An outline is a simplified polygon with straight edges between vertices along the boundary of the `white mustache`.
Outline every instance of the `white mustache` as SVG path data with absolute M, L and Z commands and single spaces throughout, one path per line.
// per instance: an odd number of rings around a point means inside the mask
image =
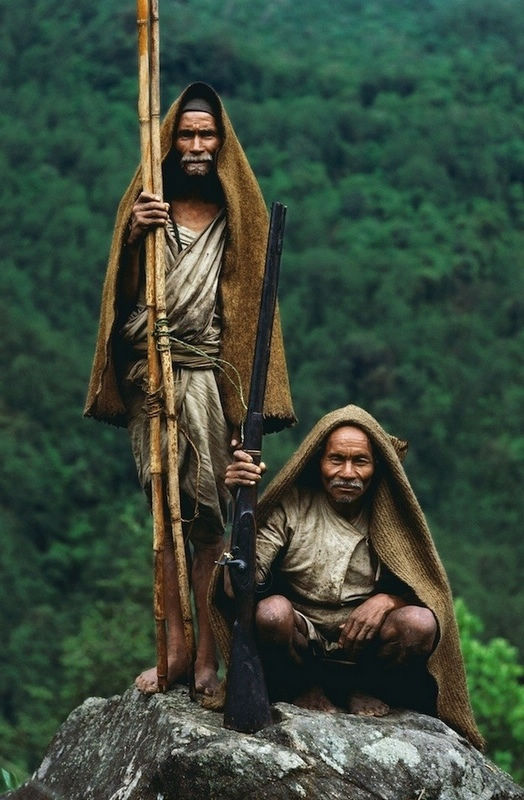
M 334 478 L 329 483 L 330 488 L 351 488 L 361 490 L 364 488 L 364 484 L 362 480 L 358 479 L 340 479 Z
M 190 154 L 186 154 L 181 157 L 180 162 L 183 163 L 193 163 L 212 162 L 213 158 L 211 154 L 204 154 L 196 156 Z

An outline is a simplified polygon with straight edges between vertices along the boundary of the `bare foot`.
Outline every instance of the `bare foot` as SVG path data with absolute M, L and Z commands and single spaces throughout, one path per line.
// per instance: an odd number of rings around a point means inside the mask
M 204 666 L 200 667 L 197 662 L 195 665 L 195 686 L 196 692 L 204 695 L 210 697 L 214 695 L 219 685 L 216 666 Z
M 153 694 L 158 692 L 157 670 L 156 666 L 142 672 L 135 680 L 135 685 L 138 690 L 145 694 Z M 176 682 L 187 682 L 187 667 L 185 663 L 178 664 L 178 661 L 170 661 L 168 667 L 167 684 L 167 688 L 171 688 Z
M 338 709 L 328 698 L 320 687 L 312 687 L 294 700 L 293 699 L 293 704 L 306 709 L 313 710 L 317 710 L 332 713 L 336 712 Z
M 348 709 L 349 713 L 357 715 L 379 717 L 384 716 L 390 713 L 390 707 L 385 703 L 379 699 L 361 692 L 356 691 L 350 694 L 348 701 Z

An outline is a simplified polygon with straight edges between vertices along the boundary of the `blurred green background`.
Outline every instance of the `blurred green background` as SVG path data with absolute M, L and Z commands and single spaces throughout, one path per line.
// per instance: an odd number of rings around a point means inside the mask
M 265 458 L 274 473 L 321 414 L 351 401 L 365 407 L 392 432 L 411 441 L 406 469 L 427 515 L 456 595 L 475 708 L 492 758 L 524 781 L 523 592 L 522 484 L 524 477 L 523 389 L 524 253 L 524 7 L 519 0 L 245 0 L 160 1 L 163 110 L 191 80 L 210 81 L 222 96 L 269 204 L 274 198 L 289 205 L 280 299 L 298 427 L 265 441 Z M 81 418 L 93 351 L 102 281 L 116 205 L 139 157 L 136 105 L 136 11 L 133 3 L 41 0 L 0 1 L 0 130 L 2 382 L 0 405 L 2 558 L 1 567 L 0 766 L 20 777 L 40 761 L 47 743 L 68 712 L 88 696 L 121 693 L 141 669 L 155 660 L 151 611 L 151 524 L 137 482 L 125 432 Z

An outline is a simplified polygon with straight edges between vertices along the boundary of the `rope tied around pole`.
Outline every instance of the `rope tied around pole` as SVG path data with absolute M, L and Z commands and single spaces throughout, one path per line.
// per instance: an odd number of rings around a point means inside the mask
M 170 345 L 169 340 L 170 338 L 168 326 L 169 322 L 167 317 L 158 317 L 155 322 L 154 327 L 153 335 L 156 341 L 156 347 L 159 353 L 170 349 Z M 167 341 L 161 341 L 164 336 Z
M 210 354 L 194 345 L 185 342 L 174 335 L 164 330 L 164 324 L 168 320 L 158 320 L 155 328 L 154 335 L 157 341 L 157 349 L 160 351 L 170 349 L 170 343 L 176 344 L 186 349 L 187 351 L 206 359 L 210 362 L 210 368 L 216 369 L 221 372 L 232 385 L 244 411 L 247 411 L 247 405 L 245 398 L 240 374 L 236 367 L 230 362 L 219 357 Z M 158 341 L 159 337 L 166 335 L 169 343 L 161 343 Z M 228 369 L 232 371 L 237 380 L 229 374 Z

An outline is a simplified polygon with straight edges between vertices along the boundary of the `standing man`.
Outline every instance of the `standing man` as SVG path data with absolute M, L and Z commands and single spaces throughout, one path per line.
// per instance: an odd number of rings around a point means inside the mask
M 400 462 L 408 446 L 390 435 L 364 410 L 350 404 L 323 417 L 268 487 L 257 507 L 258 534 L 256 544 L 258 596 L 256 627 L 271 700 L 284 699 L 306 707 L 329 711 L 342 707 L 354 714 L 380 716 L 388 714 L 391 706 L 410 708 L 439 717 L 479 747 L 483 744 L 471 712 L 450 589 L 423 514 Z M 228 487 L 258 483 L 265 468 L 239 449 L 225 472 Z M 212 615 L 217 635 L 227 657 L 227 624 L 218 580 Z
M 208 583 L 215 562 L 221 552 L 228 493 L 223 482 L 231 446 L 237 446 L 244 412 L 243 398 L 248 394 L 267 239 L 267 213 L 260 189 L 217 93 L 205 83 L 196 83 L 189 86 L 169 109 L 161 129 L 164 197 L 143 193 L 139 168 L 119 205 L 103 293 L 99 332 L 85 411 L 85 415 L 128 427 L 140 483 L 150 494 L 149 425 L 146 403 L 147 373 L 147 343 L 143 244 L 146 233 L 159 225 L 165 229 L 166 303 L 177 400 L 179 439 L 179 477 L 184 535 L 192 544 L 192 578 L 199 632 L 195 670 L 196 691 L 212 695 L 217 685 L 215 644 L 209 624 L 206 603 Z M 168 533 L 165 554 L 166 607 L 168 631 L 168 686 L 186 677 L 189 666 L 180 611 L 172 539 Z M 278 430 L 294 421 L 278 316 L 274 327 L 264 415 L 266 432 Z M 158 690 L 155 667 L 138 675 L 135 685 L 149 694 Z

